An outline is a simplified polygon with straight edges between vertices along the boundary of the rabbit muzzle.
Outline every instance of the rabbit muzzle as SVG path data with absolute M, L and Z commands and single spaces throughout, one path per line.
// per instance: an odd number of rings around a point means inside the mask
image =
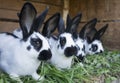
M 77 48 L 76 46 L 70 46 L 72 47 L 67 47 L 64 52 L 65 56 L 68 57 L 75 55 L 77 55 L 77 51 L 78 53 Z
M 52 53 L 50 49 L 46 50 L 41 51 L 38 57 L 39 60 L 44 60 L 44 61 L 48 60 L 52 57 Z

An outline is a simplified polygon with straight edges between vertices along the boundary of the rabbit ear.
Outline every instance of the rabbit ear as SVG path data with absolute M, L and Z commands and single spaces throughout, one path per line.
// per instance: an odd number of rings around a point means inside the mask
M 92 39 L 88 36 L 86 36 L 86 39 L 88 44 L 92 43 Z
M 59 34 L 60 34 L 65 32 L 65 27 L 64 22 L 62 17 L 60 15 L 60 18 L 58 26 L 58 30 Z
M 86 38 L 88 33 L 91 31 L 93 30 L 91 29 L 95 29 L 95 26 L 97 22 L 97 19 L 95 18 L 93 19 L 88 22 L 86 23 L 88 24 L 85 24 L 79 33 L 79 37 L 83 39 L 85 39 Z
M 75 16 L 72 20 L 72 22 L 70 28 L 71 28 L 69 32 L 73 35 L 74 38 L 77 38 L 78 32 L 77 34 L 77 29 L 79 24 L 81 20 L 82 14 L 80 12 L 79 14 Z
M 42 27 L 42 23 L 43 24 L 48 12 L 49 8 L 48 7 L 35 19 L 31 29 L 30 32 L 31 35 L 33 32 L 33 31 L 37 31 L 35 32 L 40 31 L 38 30 Z
M 66 24 L 66 28 L 68 28 L 72 20 L 69 14 L 67 16 Z
M 107 24 L 101 28 L 95 35 L 93 39 L 93 40 L 96 39 L 100 40 L 100 39 L 103 35 L 108 27 L 108 24 Z
M 29 31 L 28 31 L 31 27 L 35 18 L 37 13 L 35 8 L 34 7 L 31 3 L 27 2 L 28 3 L 25 3 L 19 15 L 20 26 L 23 33 L 23 39 L 28 37 L 29 35 L 28 36 Z
M 49 39 L 51 33 L 54 32 L 58 25 L 60 17 L 60 13 L 57 13 L 55 14 L 46 21 L 43 28 L 42 32 L 42 36 L 43 34 L 46 38 L 46 35 Z
M 67 28 L 66 28 L 66 32 L 70 32 L 70 33 L 73 33 L 74 32 L 77 31 L 78 25 L 79 25 L 82 16 L 82 14 L 80 13 L 77 15 L 71 20 L 71 23 L 69 23 L 69 26 L 67 26 Z M 71 19 L 69 18 L 69 19 Z M 70 22 L 70 21 L 69 22 Z

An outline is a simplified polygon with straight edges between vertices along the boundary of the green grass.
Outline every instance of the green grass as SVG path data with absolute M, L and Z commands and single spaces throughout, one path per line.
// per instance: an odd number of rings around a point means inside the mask
M 120 55 L 117 54 L 120 54 L 120 52 L 114 51 L 110 52 L 112 51 L 107 51 L 102 54 L 96 55 L 88 55 L 85 59 L 83 63 L 83 66 L 81 66 L 79 62 L 72 62 L 75 64 L 73 64 L 71 69 L 67 70 L 59 70 L 57 69 L 53 66 L 47 63 L 43 62 L 41 66 L 39 67 L 38 72 L 38 73 L 46 76 L 46 78 L 42 81 L 39 83 L 94 83 L 94 82 L 99 80 L 103 78 L 105 82 L 106 83 L 110 83 L 111 80 L 115 80 L 116 78 L 120 77 Z M 16 81 L 11 80 L 8 75 L 1 72 L 0 73 L 0 83 L 16 83 Z M 36 81 L 31 78 L 33 77 L 27 76 L 23 77 L 21 77 L 22 81 L 25 83 L 35 83 Z

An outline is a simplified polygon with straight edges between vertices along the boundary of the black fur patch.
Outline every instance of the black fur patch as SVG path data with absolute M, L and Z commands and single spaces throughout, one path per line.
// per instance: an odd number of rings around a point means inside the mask
M 77 55 L 77 47 L 67 47 L 64 52 L 65 56 L 68 57 L 72 56 L 73 55 Z
M 62 49 L 65 45 L 66 43 L 66 38 L 64 37 L 60 37 L 60 44 Z
M 83 50 L 85 54 L 85 45 L 83 45 L 82 52 Z
M 104 52 L 102 51 L 101 49 L 100 52 L 96 52 L 95 54 L 99 54 Z
M 97 51 L 98 47 L 96 44 L 92 44 L 92 46 L 91 47 L 93 52 Z
M 27 47 L 28 52 L 31 48 L 31 46 L 27 46 Z
M 39 51 L 41 49 L 42 45 L 42 40 L 38 38 L 31 38 L 30 42 L 32 46 L 33 46 L 36 51 Z
M 81 54 L 78 56 L 77 57 L 80 62 L 84 60 L 84 56 L 82 56 Z
M 5 31 L 6 35 L 10 35 L 14 37 L 15 38 L 19 38 L 17 36 L 11 33 L 7 32 L 6 33 Z
M 51 53 L 50 49 L 48 50 L 44 50 L 41 52 L 40 53 L 38 57 L 39 60 L 47 60 L 51 58 L 52 57 L 52 53 Z

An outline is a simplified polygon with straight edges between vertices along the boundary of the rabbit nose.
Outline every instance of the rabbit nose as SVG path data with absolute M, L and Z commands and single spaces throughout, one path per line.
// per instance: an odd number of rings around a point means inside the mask
M 69 57 L 73 55 L 77 55 L 77 51 L 78 53 L 77 48 L 76 46 L 70 46 L 72 47 L 67 47 L 64 52 L 65 56 L 68 57 Z
M 100 49 L 100 53 L 103 53 L 102 49 L 101 51 Z
M 38 57 L 39 60 L 47 60 L 51 58 L 52 57 L 52 53 L 50 49 L 46 50 L 43 50 L 42 53 L 41 51 Z

